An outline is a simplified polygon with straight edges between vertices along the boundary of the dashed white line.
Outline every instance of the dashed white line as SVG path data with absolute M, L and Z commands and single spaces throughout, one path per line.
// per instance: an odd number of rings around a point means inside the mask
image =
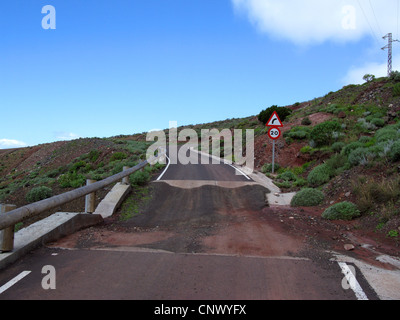
M 26 276 L 30 273 L 32 272 L 30 271 L 24 271 L 12 279 L 2 286 L 0 288 L 0 294 L 1 294 L 15 284 Z
M 343 262 L 338 262 L 343 274 L 344 274 L 348 284 L 350 287 L 354 292 L 358 300 L 369 300 L 360 285 L 352 272 L 347 264 Z

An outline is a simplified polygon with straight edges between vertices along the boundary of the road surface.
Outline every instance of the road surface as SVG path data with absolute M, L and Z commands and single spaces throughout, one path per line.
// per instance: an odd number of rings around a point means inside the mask
M 151 200 L 142 208 L 140 213 L 127 221 L 112 220 L 102 225 L 82 231 L 36 250 L 0 273 L 0 300 L 16 299 L 92 299 L 185 300 L 306 300 L 319 299 L 334 300 L 376 298 L 362 278 L 357 278 L 362 294 L 354 291 L 339 264 L 320 248 L 314 248 L 306 243 L 302 235 L 288 235 L 272 218 L 266 200 L 267 190 L 228 164 L 171 164 L 152 184 Z

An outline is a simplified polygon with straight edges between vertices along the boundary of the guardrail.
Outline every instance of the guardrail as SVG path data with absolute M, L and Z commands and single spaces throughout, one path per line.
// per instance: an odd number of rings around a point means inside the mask
M 161 155 L 145 161 L 131 168 L 125 167 L 123 171 L 107 178 L 103 180 L 92 183 L 80 188 L 46 199 L 6 212 L 0 213 L 0 228 L 3 238 L 3 244 L 5 241 L 10 248 L 0 248 L 0 251 L 12 251 L 13 243 L 14 228 L 15 224 L 22 222 L 45 211 L 53 209 L 61 205 L 65 204 L 87 195 L 85 207 L 85 211 L 91 213 L 95 210 L 87 210 L 93 206 L 94 193 L 114 183 L 121 181 L 127 183 L 127 177 L 137 171 L 152 163 L 164 154 Z

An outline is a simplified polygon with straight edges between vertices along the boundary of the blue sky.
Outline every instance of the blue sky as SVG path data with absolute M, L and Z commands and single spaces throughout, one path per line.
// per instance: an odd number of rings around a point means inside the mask
M 379 49 L 387 43 L 381 37 L 388 32 L 398 35 L 398 0 L 347 0 L 286 0 L 165 0 L 2 0 L 0 6 L 0 148 L 38 144 L 81 137 L 105 137 L 168 128 L 169 121 L 177 121 L 179 125 L 195 124 L 253 115 L 272 105 L 286 105 L 311 99 L 339 89 L 349 83 L 362 82 L 362 76 L 367 72 L 385 76 L 387 53 Z M 42 20 L 46 15 L 41 12 L 44 5 L 52 5 L 56 11 L 56 29 L 42 29 Z

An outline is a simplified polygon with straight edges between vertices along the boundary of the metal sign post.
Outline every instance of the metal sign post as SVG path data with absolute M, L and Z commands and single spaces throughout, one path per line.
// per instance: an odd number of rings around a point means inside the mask
M 268 134 L 269 138 L 273 140 L 272 161 L 272 174 L 276 173 L 275 172 L 275 141 L 280 138 L 281 134 L 281 130 L 277 127 L 283 127 L 283 125 L 277 113 L 278 112 L 274 112 L 269 120 L 266 125 L 267 127 L 271 127 L 268 132 Z
M 272 174 L 274 174 L 275 168 L 275 140 L 273 140 L 273 144 L 272 159 Z

